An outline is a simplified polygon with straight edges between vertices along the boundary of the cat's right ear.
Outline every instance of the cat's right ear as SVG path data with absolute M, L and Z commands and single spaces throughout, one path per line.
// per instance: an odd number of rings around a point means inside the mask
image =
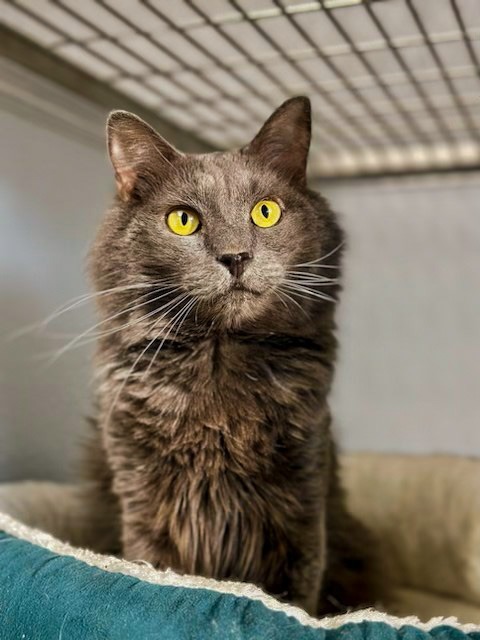
M 107 123 L 107 133 L 108 151 L 114 170 L 118 194 L 122 200 L 139 199 L 144 188 L 152 185 L 159 180 L 163 169 L 167 170 L 182 154 L 171 145 L 143 120 L 131 113 L 117 110 L 110 113 Z

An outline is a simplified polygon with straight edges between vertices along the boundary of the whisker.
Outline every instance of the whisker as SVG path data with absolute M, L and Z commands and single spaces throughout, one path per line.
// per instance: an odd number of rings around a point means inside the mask
M 134 320 L 114 328 L 93 334 L 86 339 L 80 342 L 77 342 L 72 348 L 76 348 L 85 346 L 95 342 L 100 338 L 106 337 L 135 326 L 146 319 L 151 317 L 168 308 L 171 303 L 179 299 L 174 297 L 174 300 L 170 301 L 148 313 Z M 149 332 L 153 325 L 147 328 Z
M 154 316 L 159 312 L 167 308 L 170 302 L 167 303 L 140 317 L 134 320 L 114 328 L 107 330 L 91 334 L 89 337 L 81 341 L 77 342 L 68 349 L 79 348 L 95 342 L 99 339 L 117 333 L 121 331 L 135 326 L 144 320 L 152 316 Z
M 57 338 L 75 338 L 78 334 L 55 332 L 49 331 L 51 332 L 44 331 L 43 335 L 52 339 Z M 161 291 L 165 287 L 161 287 L 163 288 L 153 292 L 150 291 L 135 298 L 135 302 L 138 302 L 153 295 L 155 295 Z M 103 331 L 91 334 L 91 337 L 100 337 L 104 335 L 108 335 L 112 330 L 110 330 L 103 332 Z M 128 324 L 126 324 L 113 330 L 116 331 L 121 328 L 128 326 Z M 125 312 L 130 311 L 128 307 L 123 311 Z M 147 304 L 148 300 L 144 303 Z
M 299 264 L 295 264 L 290 266 L 297 267 L 301 267 L 313 269 L 338 269 L 342 268 L 338 265 L 331 265 L 322 263 L 318 264 L 300 263 Z
M 283 295 L 300 309 L 303 314 L 308 318 L 308 315 L 303 307 L 293 298 L 285 291 L 283 289 L 281 284 L 278 288 L 281 292 L 282 290 Z
M 167 280 L 155 282 L 150 284 L 144 283 L 140 283 L 109 288 L 98 292 L 82 294 L 71 299 L 56 309 L 48 316 L 39 322 L 23 327 L 11 333 L 9 339 L 14 340 L 28 333 L 43 329 L 60 316 L 95 298 L 116 293 L 137 289 L 157 287 L 161 285 L 168 286 L 169 282 L 173 282 L 173 277 Z
M 287 274 L 288 273 L 304 275 L 310 277 L 320 279 L 320 278 L 329 280 L 337 278 L 338 276 L 337 274 L 329 275 L 325 275 L 313 272 L 307 271 L 303 269 L 295 270 L 297 269 L 286 269 Z
M 305 266 L 314 264 L 322 261 L 329 257 L 335 253 L 345 244 L 343 240 L 341 243 L 339 243 L 336 247 L 326 254 L 315 260 L 310 261 L 300 264 L 294 266 Z
M 289 275 L 297 276 L 311 280 L 329 282 L 336 283 L 340 282 L 339 278 L 333 278 L 317 274 L 300 271 L 294 271 L 288 270 L 285 272 Z
M 63 309 L 58 313 L 53 314 L 45 319 L 42 324 L 45 326 L 55 319 L 60 315 L 69 311 L 83 303 L 88 301 L 94 298 L 115 293 L 121 293 L 128 290 L 140 288 L 154 288 L 158 286 L 158 284 L 153 284 L 149 285 L 135 285 L 124 287 L 113 288 L 110 290 L 106 290 L 92 294 L 87 294 L 79 301 Z M 140 300 L 152 294 L 150 290 L 137 298 L 136 301 Z M 165 284 L 164 286 L 170 286 Z
M 335 299 L 326 293 L 316 290 L 312 289 L 308 286 L 304 284 L 296 282 L 292 284 L 288 282 L 286 284 L 290 289 L 295 290 L 301 291 L 302 293 L 311 294 L 312 297 L 316 297 L 327 300 L 331 301 L 335 301 Z
M 272 292 L 276 297 L 278 297 L 281 302 L 287 310 L 290 310 L 287 303 L 286 304 L 285 300 L 281 297 L 280 292 L 277 288 L 277 290 L 273 289 Z
M 67 351 L 74 347 L 84 337 L 89 335 L 96 328 L 120 316 L 154 302 L 172 293 L 176 290 L 180 289 L 179 286 L 154 298 L 133 306 L 127 308 L 97 323 L 77 336 L 58 351 L 53 358 L 48 364 L 53 363 Z M 89 337 L 95 339 L 111 334 L 134 325 L 149 317 L 156 314 L 162 308 L 154 310 L 132 322 L 127 323 L 118 327 L 105 332 L 101 332 Z
M 315 298 L 331 302 L 335 302 L 334 298 L 326 294 L 316 291 L 311 291 L 308 287 L 302 286 L 296 286 L 289 284 L 284 284 L 292 293 L 292 295 L 297 295 L 306 299 L 315 299 Z
M 195 305 L 196 301 L 194 298 L 185 304 L 182 308 L 179 313 L 175 314 L 175 315 L 170 322 L 171 326 L 167 333 L 163 338 L 156 350 L 154 355 L 142 377 L 143 380 L 148 374 L 153 364 L 174 327 L 177 319 L 180 321 L 173 339 L 177 336 L 178 332 L 191 309 Z M 156 339 L 158 339 L 159 334 L 158 334 Z M 167 327 L 164 327 L 160 332 L 164 329 Z
M 187 317 L 190 312 L 194 307 L 197 303 L 199 301 L 195 298 L 193 298 L 193 304 L 189 306 L 184 317 L 181 322 L 178 326 L 176 331 L 173 337 L 173 340 L 175 340 L 184 321 Z
M 305 279 L 299 278 L 298 276 L 292 279 L 285 278 L 284 281 L 290 284 L 298 284 L 302 286 L 306 286 L 309 285 L 317 287 L 337 286 L 340 283 L 337 281 L 319 281 L 306 278 Z
M 149 345 L 153 344 L 153 342 L 159 339 L 163 331 L 169 327 L 169 326 L 173 327 L 176 319 L 184 310 L 186 305 L 190 304 L 187 302 L 179 311 L 175 313 L 173 317 L 169 319 L 169 320 L 165 326 L 161 328 L 150 342 Z M 146 370 L 144 372 L 142 378 L 143 379 L 145 378 L 164 343 L 171 331 L 169 330 L 157 348 L 153 357 L 151 358 Z M 176 305 L 169 310 L 170 312 L 177 306 L 181 304 L 188 298 L 188 294 L 185 294 L 179 301 Z
M 108 423 L 115 407 L 127 382 L 133 373 L 138 364 L 148 350 L 161 333 L 161 331 L 150 340 L 145 348 L 141 352 L 134 361 L 126 376 L 123 380 L 108 412 L 107 417 L 107 423 Z M 153 323 L 151 330 L 157 326 L 165 316 L 169 312 L 188 297 L 188 294 L 184 294 L 174 306 L 164 313 Z

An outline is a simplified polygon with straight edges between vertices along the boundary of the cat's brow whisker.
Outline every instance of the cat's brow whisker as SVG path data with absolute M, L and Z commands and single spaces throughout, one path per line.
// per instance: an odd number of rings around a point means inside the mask
M 92 335 L 90 335 L 96 328 L 120 316 L 133 311 L 146 305 L 154 302 L 170 294 L 179 289 L 178 287 L 160 295 L 136 305 L 128 307 L 97 323 L 81 333 L 59 350 L 58 350 L 54 356 L 48 363 L 49 364 L 53 363 L 67 351 L 72 348 L 85 337 L 96 338 L 116 332 L 134 325 L 151 316 L 159 312 L 161 309 L 156 309 L 141 317 L 132 322 L 127 323 L 114 329 Z

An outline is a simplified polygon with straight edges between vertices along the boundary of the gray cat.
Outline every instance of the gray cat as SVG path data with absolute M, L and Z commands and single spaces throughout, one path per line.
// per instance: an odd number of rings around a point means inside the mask
M 333 375 L 336 349 L 334 314 L 339 288 L 342 232 L 325 199 L 306 187 L 306 168 L 311 129 L 310 102 L 303 96 L 286 101 L 269 119 L 251 143 L 239 150 L 201 155 L 181 154 L 138 117 L 118 110 L 108 120 L 108 146 L 119 193 L 103 222 L 91 254 L 90 265 L 103 324 L 97 352 L 97 415 L 89 469 L 97 487 L 95 499 L 107 530 L 120 533 L 123 556 L 186 573 L 253 582 L 278 597 L 299 604 L 312 614 L 374 602 L 378 589 L 370 535 L 345 511 L 330 428 L 331 420 L 327 399 Z

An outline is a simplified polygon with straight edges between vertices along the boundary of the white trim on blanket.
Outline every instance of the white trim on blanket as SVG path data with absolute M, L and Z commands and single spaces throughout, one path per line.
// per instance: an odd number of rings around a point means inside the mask
M 400 618 L 372 609 L 367 609 L 337 616 L 315 619 L 298 607 L 282 603 L 252 584 L 229 581 L 222 581 L 187 575 L 180 575 L 171 570 L 161 571 L 155 569 L 144 561 L 134 562 L 122 560 L 114 557 L 101 555 L 85 549 L 75 548 L 68 544 L 60 541 L 45 532 L 28 527 L 7 514 L 0 512 L 0 530 L 18 538 L 44 548 L 58 555 L 70 556 L 88 565 L 112 573 L 120 573 L 155 585 L 206 589 L 239 597 L 245 597 L 259 601 L 270 610 L 281 612 L 296 619 L 302 624 L 313 628 L 336 629 L 348 623 L 373 622 L 382 622 L 397 629 L 409 625 L 427 632 L 441 625 L 451 626 L 465 633 L 480 632 L 480 625 L 459 623 L 455 617 L 436 617 L 425 623 L 413 616 Z

